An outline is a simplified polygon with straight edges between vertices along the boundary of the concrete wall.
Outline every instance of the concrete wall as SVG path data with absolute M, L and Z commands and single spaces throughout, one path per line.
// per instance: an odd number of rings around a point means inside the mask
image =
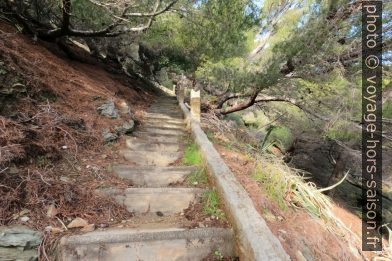
M 184 103 L 179 102 L 180 107 L 184 113 L 186 120 L 194 138 L 202 153 L 212 178 L 224 203 L 227 212 L 236 232 L 237 241 L 240 258 L 242 260 L 261 260 L 265 261 L 278 260 L 291 260 L 285 251 L 279 241 L 271 231 L 265 221 L 257 211 L 252 201 L 243 187 L 236 179 L 234 175 L 217 152 L 205 133 L 201 128 L 199 121 L 193 118 Z

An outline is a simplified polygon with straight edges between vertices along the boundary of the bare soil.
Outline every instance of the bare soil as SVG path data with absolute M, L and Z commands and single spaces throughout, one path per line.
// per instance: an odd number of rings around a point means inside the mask
M 305 257 L 310 256 L 317 260 L 364 260 L 365 258 L 371 258 L 371 254 L 360 251 L 361 247 L 359 239 L 361 231 L 361 221 L 358 217 L 339 206 L 334 204 L 335 214 L 359 237 L 355 238 L 352 233 L 343 230 L 338 234 L 331 232 L 322 221 L 310 216 L 305 210 L 289 208 L 288 210 L 283 210 L 263 192 L 263 188 L 251 177 L 252 172 L 255 166 L 255 162 L 239 152 L 234 151 L 220 145 L 215 145 L 216 149 L 244 187 L 253 201 L 258 212 L 263 216 L 273 233 L 277 236 L 285 250 L 293 260 L 301 260 L 299 252 Z
M 144 110 L 153 102 L 155 96 L 142 88 L 142 84 L 118 74 L 109 73 L 104 65 L 97 61 L 87 64 L 68 59 L 54 44 L 34 41 L 30 38 L 21 34 L 14 27 L 0 22 L 0 68 L 3 72 L 0 76 L 0 178 L 0 226 L 20 223 L 41 230 L 48 226 L 62 228 L 74 218 L 79 217 L 102 227 L 117 223 L 133 216 L 112 200 L 94 193 L 95 189 L 109 186 L 126 187 L 133 185 L 111 174 L 110 163 L 123 161 L 117 154 L 121 142 L 105 145 L 102 134 L 104 129 L 112 129 L 114 125 L 130 119 L 131 115 L 123 115 L 118 119 L 105 118 L 97 113 L 96 108 L 108 99 L 112 99 L 118 106 L 127 102 L 135 119 L 140 119 Z M 41 252 L 61 235 L 46 234 Z M 57 215 L 49 217 L 47 211 L 50 205 L 55 205 Z M 20 216 L 27 216 L 30 220 L 22 222 Z M 6 93 L 9 88 L 17 90 Z

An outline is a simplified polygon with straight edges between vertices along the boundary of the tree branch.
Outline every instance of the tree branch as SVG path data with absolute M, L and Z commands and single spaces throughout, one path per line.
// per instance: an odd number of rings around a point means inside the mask
M 178 2 L 178 0 L 174 0 L 164 8 L 158 12 L 156 8 L 152 13 L 128 13 L 123 16 L 125 17 L 154 17 L 159 15 L 169 10 L 174 4 Z M 155 6 L 159 7 L 161 2 L 162 1 L 158 0 L 157 1 Z
M 261 89 L 256 88 L 253 92 L 249 97 L 247 100 L 240 102 L 232 106 L 226 108 L 216 109 L 215 110 L 216 113 L 224 115 L 238 111 L 243 110 L 253 105 L 255 102 L 258 95 L 261 90 Z

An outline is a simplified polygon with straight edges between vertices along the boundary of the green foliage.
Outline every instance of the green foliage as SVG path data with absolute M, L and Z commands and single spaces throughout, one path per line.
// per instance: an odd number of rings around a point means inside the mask
M 80 25 L 86 29 L 99 29 L 109 25 L 112 21 L 112 19 L 108 12 L 102 7 L 97 6 L 89 1 L 81 0 L 72 0 L 72 17 L 71 15 L 72 22 Z
M 230 121 L 234 121 L 235 122 L 237 126 L 244 126 L 244 121 L 242 119 L 241 115 L 237 113 L 232 113 L 225 115 L 224 120 Z
M 262 144 L 262 150 L 266 150 L 269 146 L 274 145 L 278 147 L 283 153 L 285 152 L 293 145 L 295 138 L 289 128 L 284 126 L 271 126 Z
M 259 110 L 255 110 L 257 111 L 249 111 L 243 114 L 242 116 L 243 122 L 244 120 L 245 125 L 250 126 L 256 127 L 257 128 L 261 128 L 265 126 L 270 123 L 270 119 L 261 111 Z
M 256 167 L 252 175 L 255 180 L 261 184 L 268 197 L 275 201 L 279 205 L 281 209 L 285 210 L 287 209 L 287 205 L 285 200 L 285 196 L 288 190 L 284 175 L 286 174 L 278 168 L 272 164 L 263 164 L 263 166 L 259 165 Z
M 392 101 L 390 100 L 386 102 L 385 103 L 383 106 L 383 117 L 385 118 L 392 119 Z
M 187 165 L 194 165 L 201 166 L 203 162 L 202 156 L 197 145 L 193 143 L 186 145 L 184 156 L 183 159 L 183 163 Z
M 220 250 L 216 250 L 214 253 L 214 258 L 218 260 L 223 260 L 224 258 L 224 256 Z
M 220 208 L 220 201 L 219 196 L 216 190 L 214 188 L 213 190 L 209 190 L 203 193 L 203 208 L 205 213 L 212 216 L 212 215 L 220 218 L 223 219 L 225 218 L 225 214 Z
M 215 0 L 202 0 L 198 9 L 193 16 L 186 20 L 183 27 L 185 37 L 183 39 L 184 44 L 189 48 L 195 50 L 195 52 L 206 58 L 214 60 L 245 54 L 247 50 L 245 44 L 246 37 L 245 32 L 254 25 L 256 21 L 254 12 L 249 12 L 250 2 L 246 0 L 229 0 L 225 1 Z
M 351 145 L 359 144 L 361 141 L 361 133 L 360 129 L 356 129 L 351 122 L 343 120 L 338 120 L 332 124 L 325 132 L 325 136 L 329 138 L 334 139 L 345 142 L 347 142 Z
M 227 58 L 246 54 L 248 50 L 249 38 L 252 37 L 252 30 L 257 21 L 257 15 L 254 11 L 254 7 L 251 2 L 244 0 L 229 0 L 225 1 L 215 0 L 208 0 L 204 1 L 199 1 L 196 5 L 189 2 L 184 2 L 181 4 L 183 12 L 173 13 L 168 13 L 157 18 L 147 35 L 143 36 L 143 42 L 151 48 L 161 50 L 161 55 L 166 56 L 169 60 L 169 66 L 178 69 L 191 73 L 196 70 L 199 64 L 206 61 L 216 61 Z
M 306 209 L 313 216 L 321 219 L 328 224 L 333 226 L 328 226 L 329 229 L 333 229 L 344 226 L 339 219 L 337 219 L 332 209 L 332 203 L 328 196 L 324 195 L 313 183 L 309 182 L 303 177 L 304 173 L 289 167 L 282 162 L 276 159 L 262 159 L 260 158 L 252 176 L 257 181 L 258 181 L 266 193 L 268 197 L 277 202 L 282 210 L 287 210 L 289 205 Z

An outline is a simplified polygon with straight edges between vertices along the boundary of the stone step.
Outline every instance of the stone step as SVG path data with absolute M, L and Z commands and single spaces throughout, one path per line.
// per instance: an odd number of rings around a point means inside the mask
M 150 117 L 144 120 L 144 123 L 148 123 L 161 124 L 161 123 L 166 124 L 171 124 L 181 126 L 185 126 L 185 123 L 183 119 L 166 119 Z
M 167 105 L 157 104 L 155 105 L 150 106 L 148 110 L 150 111 L 153 110 L 172 111 L 176 111 L 181 112 L 181 110 L 179 106 L 177 105 Z
M 155 166 L 167 166 L 175 162 L 181 158 L 183 154 L 182 152 L 154 151 L 142 151 L 140 150 L 136 151 L 124 149 L 120 151 L 120 153 L 125 159 L 138 165 Z
M 133 137 L 129 137 L 131 138 L 126 138 L 126 145 L 129 149 L 134 150 L 151 151 L 172 152 L 176 152 L 180 151 L 183 147 L 180 143 L 176 142 L 165 142 L 167 141 L 161 142 L 148 140 L 143 140 L 139 138 Z
M 177 104 L 177 98 L 175 96 L 171 96 L 169 97 L 160 97 L 155 101 L 158 102 L 166 102 L 164 101 L 171 102 L 176 102 Z
M 185 130 L 185 124 L 181 123 L 180 124 L 176 123 L 164 122 L 156 122 L 148 121 L 144 123 L 143 126 L 148 127 L 152 127 L 169 128 L 174 129 Z
M 145 126 L 147 127 L 143 127 L 142 130 L 148 133 L 154 134 L 171 135 L 185 135 L 185 130 L 176 128 L 171 128 L 159 127 L 155 126 L 153 127 Z
M 174 143 L 178 142 L 182 142 L 183 137 L 178 135 L 170 135 L 154 134 L 142 131 L 138 131 L 133 133 L 134 137 L 139 138 L 137 139 L 145 140 L 153 142 L 170 142 Z
M 120 204 L 126 207 L 129 212 L 137 214 L 143 214 L 161 212 L 164 216 L 180 213 L 185 209 L 189 207 L 191 203 L 195 203 L 200 201 L 202 195 L 205 190 L 197 188 L 167 188 L 131 188 L 123 189 L 111 188 L 99 190 L 99 191 L 112 197 Z
M 145 115 L 145 118 L 153 118 L 160 119 L 177 120 L 183 120 L 183 115 L 179 113 L 178 115 L 169 115 L 158 113 L 151 113 L 147 112 Z
M 178 166 L 168 167 L 137 167 L 125 165 L 114 165 L 113 168 L 114 173 L 123 178 L 130 180 L 133 184 L 137 186 L 156 187 L 163 187 L 168 186 L 172 184 L 184 182 L 185 178 L 191 173 L 197 170 L 197 167 Z
M 175 102 L 171 101 L 162 101 L 154 103 L 151 106 L 163 105 L 168 106 L 177 106 L 177 107 L 179 106 L 178 102 L 174 101 Z
M 178 104 L 178 103 L 177 99 L 161 99 L 157 100 L 154 104 L 161 103 L 171 103 Z
M 149 112 L 145 113 L 148 114 L 145 116 L 150 116 L 150 115 L 155 117 L 167 119 L 183 119 L 183 114 L 179 112 Z
M 57 256 L 59 261 L 80 261 L 84 260 L 105 261 L 130 261 L 149 260 L 153 261 L 157 260 L 162 261 L 181 261 L 185 260 L 200 261 L 217 251 L 228 257 L 234 257 L 234 234 L 232 230 L 223 228 L 204 228 L 190 229 L 176 228 L 154 229 L 141 229 L 111 228 L 113 229 L 99 230 L 80 235 L 74 235 L 62 238 L 59 244 L 59 252 Z
M 175 108 L 179 108 L 179 104 L 178 103 L 166 102 L 158 102 L 160 103 L 155 103 L 150 106 L 150 108 L 155 107 L 167 108 L 168 107 Z
M 148 108 L 160 108 L 165 109 L 172 108 L 179 109 L 179 105 L 176 103 L 157 103 L 152 105 Z
M 173 116 L 183 116 L 182 111 L 180 111 L 175 109 L 169 110 L 155 109 L 151 109 L 146 112 L 148 113 L 153 113 L 166 115 Z

